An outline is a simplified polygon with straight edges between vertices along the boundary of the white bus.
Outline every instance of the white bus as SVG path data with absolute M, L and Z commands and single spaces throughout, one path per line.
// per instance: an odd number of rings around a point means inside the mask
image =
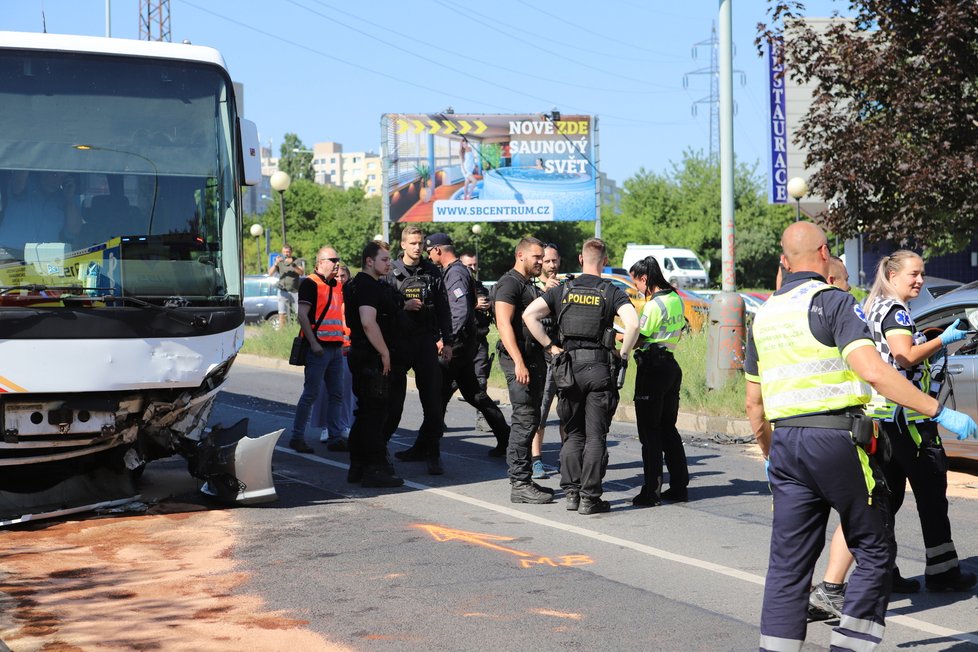
M 132 498 L 132 480 L 148 461 L 180 452 L 211 494 L 247 502 L 275 498 L 270 476 L 271 443 L 240 439 L 248 425 L 212 433 L 205 428 L 214 398 L 221 387 L 243 339 L 241 238 L 242 220 L 241 186 L 260 182 L 257 129 L 238 115 L 231 79 L 220 54 L 213 49 L 182 44 L 47 34 L 0 32 L 0 525 Z M 245 449 L 260 470 L 246 481 Z

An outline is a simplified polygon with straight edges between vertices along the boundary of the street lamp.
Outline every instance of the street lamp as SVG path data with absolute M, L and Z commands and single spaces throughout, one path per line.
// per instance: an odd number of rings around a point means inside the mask
M 282 240 L 282 246 L 287 245 L 286 230 L 286 222 L 284 202 L 284 193 L 290 185 L 291 179 L 287 173 L 281 170 L 278 170 L 270 176 L 270 184 L 273 189 L 279 193 L 280 199 L 281 220 Z
M 480 224 L 476 224 L 471 227 L 472 232 L 475 237 L 475 252 L 477 261 L 479 257 L 479 235 L 481 234 L 482 228 Z
M 256 251 L 258 262 L 258 273 L 262 274 L 262 259 L 260 243 L 260 239 L 264 232 L 264 227 L 260 224 L 256 223 L 250 226 L 250 234 L 255 238 L 256 244 Z
M 798 177 L 792 177 L 787 184 L 787 191 L 790 196 L 796 200 L 796 221 L 799 221 L 801 216 L 800 207 L 800 202 L 801 198 L 807 195 L 809 190 L 808 185 L 804 178 Z

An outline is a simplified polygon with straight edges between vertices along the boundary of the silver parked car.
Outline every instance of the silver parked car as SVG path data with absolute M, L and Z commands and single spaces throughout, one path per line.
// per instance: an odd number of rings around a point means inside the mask
M 267 321 L 273 328 L 278 328 L 277 277 L 261 275 L 245 275 L 244 280 L 244 294 L 245 322 L 251 324 L 259 324 Z
M 938 398 L 949 407 L 967 413 L 978 420 L 978 336 L 974 336 L 948 346 L 946 358 L 932 369 L 936 379 L 943 378 L 943 385 Z M 929 337 L 935 337 L 957 318 L 962 320 L 961 326 L 973 330 L 978 329 L 978 282 L 972 282 L 950 290 L 919 307 L 911 307 L 915 323 L 920 331 Z M 941 429 L 942 440 L 949 456 L 978 460 L 978 441 L 973 439 L 958 441 L 952 433 Z

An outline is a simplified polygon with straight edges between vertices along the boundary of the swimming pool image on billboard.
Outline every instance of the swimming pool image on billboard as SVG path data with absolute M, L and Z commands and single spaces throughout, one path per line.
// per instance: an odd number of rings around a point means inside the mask
M 595 202 L 595 190 L 594 179 L 588 174 L 565 173 L 561 172 L 549 173 L 542 169 L 527 167 L 508 167 L 490 170 L 485 174 L 479 199 L 488 200 L 552 200 L 554 208 L 554 219 L 566 221 L 571 220 L 590 219 L 594 212 Z

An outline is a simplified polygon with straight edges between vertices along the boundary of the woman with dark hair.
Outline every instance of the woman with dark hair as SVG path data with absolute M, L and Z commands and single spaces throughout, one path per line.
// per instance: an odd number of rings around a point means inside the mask
M 683 444 L 675 424 L 677 419 L 682 372 L 673 353 L 685 327 L 685 320 L 682 299 L 664 277 L 657 261 L 651 256 L 634 263 L 629 272 L 637 288 L 647 299 L 640 318 L 640 337 L 634 356 L 637 365 L 634 392 L 637 427 L 642 448 L 644 483 L 640 493 L 632 499 L 632 504 L 641 507 L 660 506 L 662 498 L 678 502 L 688 501 L 687 488 L 689 477 Z M 662 491 L 662 476 L 663 456 L 669 473 L 670 489 Z

